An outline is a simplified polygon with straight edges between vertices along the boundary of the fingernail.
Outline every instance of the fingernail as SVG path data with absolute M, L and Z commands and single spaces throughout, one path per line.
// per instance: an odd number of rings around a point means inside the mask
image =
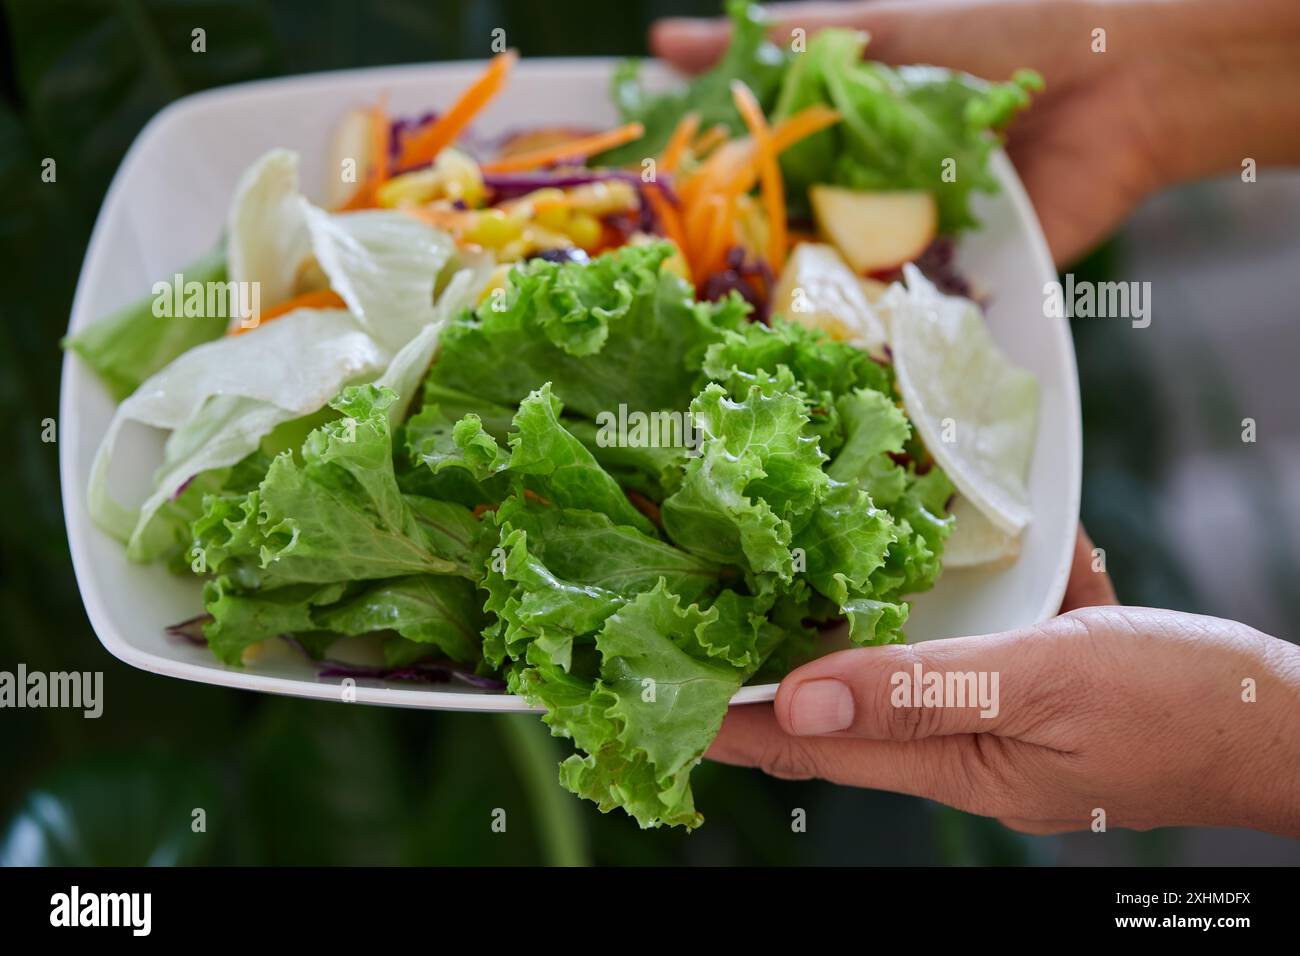
M 849 688 L 838 680 L 830 679 L 818 679 L 804 683 L 798 687 L 791 702 L 790 711 L 791 728 L 796 735 L 822 735 L 845 730 L 852 724 L 854 715 L 854 700 Z

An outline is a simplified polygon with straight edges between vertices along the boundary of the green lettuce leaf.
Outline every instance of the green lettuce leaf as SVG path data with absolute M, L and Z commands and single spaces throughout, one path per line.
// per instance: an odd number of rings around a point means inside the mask
M 718 732 L 730 699 L 743 683 L 744 672 L 723 663 L 698 659 L 685 649 L 718 613 L 707 614 L 694 605 L 682 606 L 679 597 L 661 585 L 631 601 L 608 619 L 595 641 L 602 659 L 601 675 L 592 692 L 590 705 L 600 719 L 575 723 L 574 742 L 587 754 L 570 756 L 561 767 L 561 779 L 567 788 L 597 803 L 602 812 L 621 806 L 644 827 L 665 823 L 692 828 L 702 822 L 689 787 L 689 774 Z M 567 729 L 553 721 L 552 729 Z
M 770 25 L 761 8 L 743 0 L 728 0 L 727 10 L 732 22 L 732 40 L 718 64 L 693 79 L 682 89 L 668 93 L 654 94 L 647 91 L 639 79 L 639 63 L 634 60 L 624 61 L 615 70 L 611 86 L 612 99 L 625 122 L 640 121 L 646 129 L 642 139 L 601 155 L 594 161 L 605 165 L 627 165 L 661 153 L 682 115 L 691 110 L 700 113 L 702 130 L 720 124 L 734 135 L 744 135 L 748 130 L 734 107 L 730 86 L 733 80 L 742 80 L 754 93 L 766 112 L 773 104 L 783 72 L 786 57 L 783 50 L 768 40 L 767 33 Z
M 996 191 L 996 182 L 988 168 L 988 158 L 998 142 L 995 134 L 1029 103 L 1030 91 L 1043 87 L 1039 75 L 1021 70 L 1007 83 L 991 84 L 971 76 L 934 67 L 891 67 L 862 59 L 868 35 L 856 30 L 826 29 L 812 36 L 804 53 L 791 58 L 772 117 L 776 123 L 813 104 L 825 104 L 841 112 L 841 122 L 794 145 L 781 155 L 782 174 L 793 206 L 801 207 L 809 185 L 831 183 L 866 190 L 922 189 L 933 193 L 939 206 L 940 231 L 950 233 L 976 225 L 968 206 L 972 190 Z M 955 162 L 954 177 L 942 176 L 948 161 Z
M 154 314 L 155 295 L 150 294 L 63 340 L 63 347 L 73 350 L 101 377 L 116 400 L 121 401 L 135 391 L 141 384 L 191 348 L 220 337 L 227 327 L 229 308 L 218 308 L 210 316 L 160 317 Z M 183 282 L 226 283 L 227 277 L 225 250 L 221 246 L 180 271 Z
M 330 606 L 314 609 L 311 620 L 316 628 L 344 635 L 358 635 L 391 630 L 407 641 L 431 647 L 443 656 L 462 663 L 477 663 L 481 658 L 481 629 L 486 623 L 481 597 L 472 583 L 462 578 L 426 574 L 403 577 L 374 583 L 355 595 Z
M 651 535 L 656 533 L 654 525 L 633 506 L 613 478 L 600 466 L 587 448 L 563 427 L 560 421 L 562 406 L 547 383 L 524 399 L 514 420 L 514 430 L 510 439 L 509 469 L 512 473 L 538 477 L 548 498 L 563 507 L 584 507 L 604 514 L 617 524 L 629 525 Z
M 446 329 L 426 387 L 477 396 L 489 404 L 513 406 L 547 382 L 569 411 L 591 420 L 622 405 L 634 410 L 684 410 L 696 391 L 700 364 L 706 347 L 721 338 L 724 329 L 743 326 L 749 307 L 736 295 L 716 303 L 695 303 L 688 283 L 660 266 L 673 250 L 668 243 L 627 246 L 586 263 L 554 263 L 538 258 L 512 269 L 504 293 L 463 314 Z
M 204 626 L 204 635 L 214 654 L 228 665 L 240 665 L 245 649 L 276 636 L 314 631 L 318 628 L 313 617 L 314 606 L 338 600 L 347 586 L 342 582 L 293 585 L 263 592 L 247 593 L 232 578 L 221 576 L 205 584 L 204 593 L 205 608 L 213 620 Z
M 489 520 L 496 533 L 479 549 L 486 575 L 483 585 L 489 595 L 486 607 L 499 618 L 489 629 L 485 655 L 498 666 L 507 655 L 518 660 L 529 643 L 541 639 L 567 670 L 573 640 L 590 634 L 629 597 L 653 587 L 661 579 L 692 600 L 714 588 L 720 577 L 720 568 L 630 526 L 615 524 L 606 514 L 584 509 L 564 508 L 519 495 L 507 499 Z
M 369 386 L 353 386 L 330 405 L 343 416 L 314 430 L 302 447 L 301 462 L 288 452 L 275 458 L 259 488 L 240 498 L 211 498 L 207 513 L 194 524 L 196 542 L 209 568 L 219 574 L 233 573 L 261 586 L 377 579 L 423 573 L 470 575 L 469 567 L 437 551 L 437 539 L 402 493 L 395 479 L 386 409 L 396 398 L 390 390 Z
M 751 384 L 741 400 L 734 400 L 723 386 L 711 382 L 691 405 L 692 417 L 704 437 L 700 454 L 688 463 L 680 489 L 662 503 L 664 529 L 675 544 L 710 560 L 739 565 L 754 573 L 774 573 L 787 582 L 792 577 L 791 520 L 812 510 L 829 489 L 830 480 L 822 469 L 823 456 L 816 438 L 805 431 L 809 418 L 806 403 L 791 389 L 793 382 L 787 370 L 781 377 Z

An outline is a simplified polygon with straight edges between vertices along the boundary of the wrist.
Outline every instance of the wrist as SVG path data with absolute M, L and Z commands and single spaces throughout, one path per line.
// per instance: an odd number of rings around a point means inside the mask
M 1241 826 L 1300 838 L 1300 722 L 1295 719 L 1300 710 L 1300 647 L 1243 627 L 1251 652 L 1245 656 L 1239 674 L 1233 674 L 1233 692 L 1239 700 L 1224 714 L 1223 725 L 1237 727 L 1232 748 L 1233 758 L 1224 760 L 1219 780 L 1225 813 L 1222 825 Z

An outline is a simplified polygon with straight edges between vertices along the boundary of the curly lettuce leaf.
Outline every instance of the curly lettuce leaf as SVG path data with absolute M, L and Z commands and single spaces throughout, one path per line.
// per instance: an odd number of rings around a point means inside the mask
M 815 437 L 804 429 L 809 421 L 807 405 L 791 388 L 793 379 L 787 374 L 762 384 L 754 382 L 740 400 L 733 399 L 722 385 L 710 383 L 691 405 L 693 420 L 704 436 L 700 453 L 688 463 L 679 490 L 663 502 L 662 513 L 665 530 L 672 541 L 690 552 L 720 563 L 738 564 L 754 573 L 773 573 L 787 582 L 792 577 L 791 520 L 813 509 L 826 493 L 831 482 L 821 467 L 825 458 Z
M 639 162 L 643 157 L 660 155 L 676 124 L 687 111 L 700 113 L 702 130 L 721 124 L 733 135 L 746 135 L 747 128 L 735 108 L 730 85 L 735 80 L 741 80 L 753 91 L 766 112 L 774 102 L 786 59 L 784 51 L 768 40 L 767 33 L 770 25 L 761 8 L 743 0 L 729 0 L 726 8 L 732 23 L 732 40 L 718 64 L 693 79 L 683 89 L 657 94 L 647 91 L 640 79 L 638 61 L 624 61 L 615 70 L 611 86 L 612 99 L 625 122 L 641 122 L 645 128 L 644 138 L 596 157 L 594 162 L 606 165 L 622 165 Z
M 547 498 L 564 507 L 584 507 L 604 514 L 617 524 L 629 525 L 651 535 L 656 533 L 654 525 L 634 507 L 617 483 L 598 463 L 590 451 L 560 423 L 560 414 L 563 407 L 546 383 L 522 401 L 514 420 L 514 429 L 509 440 L 510 447 L 509 470 L 515 474 L 536 477 Z
M 231 666 L 240 664 L 246 649 L 273 637 L 315 631 L 317 627 L 313 616 L 315 605 L 332 603 L 342 596 L 346 586 L 344 582 L 322 584 L 298 584 L 263 592 L 247 593 L 230 577 L 221 576 L 206 583 L 204 589 L 204 606 L 213 619 L 204 626 L 204 635 L 215 656 Z
M 715 381 L 728 382 L 737 372 L 752 377 L 761 373 L 774 374 L 783 365 L 791 371 L 806 396 L 836 398 L 858 388 L 866 388 L 888 393 L 892 391 L 892 376 L 889 368 L 873 360 L 869 355 L 847 343 L 830 339 L 824 331 L 807 327 L 780 317 L 773 317 L 770 324 L 750 323 L 737 329 L 724 331 L 719 341 L 708 348 L 703 363 L 703 372 Z
M 898 501 L 906 489 L 907 472 L 889 456 L 902 452 L 912 432 L 906 416 L 896 402 L 881 392 L 861 389 L 842 396 L 835 402 L 844 441 L 826 470 L 835 481 L 846 482 L 857 481 L 860 487 L 867 491 L 874 505 L 888 507 Z
M 506 500 L 490 519 L 496 535 L 487 536 L 480 554 L 486 576 L 482 583 L 489 595 L 485 606 L 499 618 L 486 633 L 486 657 L 499 666 L 506 656 L 519 660 L 530 643 L 540 640 L 567 671 L 574 639 L 590 634 L 630 596 L 653 587 L 661 578 L 670 582 L 674 589 L 692 599 L 714 588 L 722 569 L 629 526 L 614 524 L 607 515 L 595 511 L 557 507 L 528 496 L 515 496 Z
M 689 284 L 661 266 L 673 252 L 668 243 L 627 246 L 584 263 L 555 263 L 536 258 L 512 269 L 504 291 L 447 326 L 426 386 L 476 396 L 490 404 L 514 406 L 547 381 L 569 411 L 593 421 L 603 411 L 616 411 L 620 405 L 641 411 L 684 410 L 695 392 L 700 363 L 707 347 L 721 338 L 723 330 L 742 326 L 750 309 L 737 295 L 715 303 L 695 302 Z
M 463 578 L 425 574 L 392 579 L 371 584 L 359 593 L 335 604 L 313 610 L 312 620 L 315 628 L 343 635 L 358 635 L 393 630 L 405 640 L 437 650 L 441 655 L 461 663 L 472 664 L 481 660 L 481 630 L 486 622 L 481 599 L 474 585 Z
M 971 191 L 996 192 L 996 183 L 987 163 L 998 142 L 995 134 L 1029 103 L 1030 92 L 1043 87 L 1039 75 L 1021 70 L 1007 83 L 991 84 L 966 74 L 928 66 L 891 67 L 862 59 L 868 36 L 860 31 L 830 28 L 813 35 L 804 54 L 792 58 L 771 118 L 776 123 L 813 104 L 825 104 L 841 112 L 841 122 L 794 145 L 781 155 L 781 169 L 788 192 L 797 208 L 813 183 L 831 183 L 864 190 L 922 189 L 934 194 L 939 208 L 940 231 L 950 233 L 977 225 L 969 209 Z M 955 162 L 956 177 L 941 176 L 949 161 Z
M 259 488 L 240 498 L 212 498 L 206 514 L 193 526 L 197 545 L 210 569 L 219 574 L 237 573 L 263 587 L 291 583 L 321 583 L 384 578 L 423 573 L 469 575 L 468 566 L 437 552 L 436 537 L 399 489 L 393 469 L 391 441 L 386 411 L 395 398 L 391 390 L 370 386 L 348 387 L 331 405 L 342 417 L 313 430 L 301 449 L 301 461 L 287 452 L 275 458 Z
M 600 660 L 598 674 L 591 679 L 561 670 L 538 643 L 529 647 L 526 664 L 512 673 L 512 688 L 547 708 L 546 720 L 555 735 L 571 738 L 579 751 L 561 764 L 561 781 L 568 789 L 595 802 L 604 813 L 620 806 L 646 828 L 668 824 L 697 827 L 703 818 L 695 809 L 688 776 L 718 732 L 729 701 L 756 666 L 735 667 L 723 656 L 700 653 L 718 632 L 749 636 L 750 646 L 731 649 L 746 662 L 759 660 L 759 630 L 765 631 L 764 643 L 771 644 L 770 629 L 751 626 L 745 602 L 716 602 L 705 610 L 698 604 L 686 604 L 663 581 L 636 596 L 608 617 L 594 640 Z

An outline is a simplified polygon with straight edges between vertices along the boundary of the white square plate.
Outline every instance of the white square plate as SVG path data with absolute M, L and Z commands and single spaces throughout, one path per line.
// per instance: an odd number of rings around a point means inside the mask
M 279 79 L 213 90 L 179 100 L 155 116 L 134 142 L 110 187 L 93 232 L 75 296 L 69 331 L 76 332 L 140 296 L 156 281 L 204 254 L 219 237 L 233 187 L 244 169 L 270 147 L 285 146 L 301 152 L 303 182 L 309 195 L 321 195 L 326 150 L 337 121 L 347 107 L 369 104 L 383 91 L 395 116 L 444 107 L 481 69 L 480 63 L 460 62 L 349 71 Z M 1028 481 L 1034 512 L 1018 562 L 1006 568 L 946 572 L 932 592 L 917 596 L 907 631 L 912 641 L 984 633 L 1035 623 L 1056 613 L 1066 585 L 1078 516 L 1081 468 L 1081 433 L 1077 373 L 1067 321 L 1043 316 L 1043 287 L 1056 277 L 1039 225 L 1010 163 L 999 151 L 992 162 L 1001 193 L 975 198 L 982 229 L 961 240 L 959 264 L 992 298 L 987 317 L 994 336 L 1013 361 L 1035 373 L 1042 389 L 1037 441 Z M 252 667 L 226 668 L 205 649 L 166 638 L 163 628 L 202 612 L 199 584 L 157 567 L 129 563 L 122 546 L 91 523 L 84 503 L 91 462 L 115 405 L 90 368 L 69 352 L 64 358 L 60 415 L 60 462 L 66 524 L 75 571 L 90 621 L 106 649 L 128 664 L 156 673 L 219 685 L 314 698 L 340 699 L 339 681 L 319 678 L 311 662 L 275 649 Z M 600 126 L 616 122 L 607 94 L 612 59 L 524 60 L 517 66 L 508 86 L 475 129 L 486 136 L 542 124 Z M 360 684 L 354 694 L 360 702 L 439 709 L 513 711 L 529 709 L 523 699 L 452 685 L 433 686 Z M 733 703 L 772 700 L 776 684 L 743 687 Z M 158 449 L 145 449 L 135 461 L 141 481 L 148 481 Z M 673 81 L 658 63 L 646 63 L 646 78 L 660 87 Z

